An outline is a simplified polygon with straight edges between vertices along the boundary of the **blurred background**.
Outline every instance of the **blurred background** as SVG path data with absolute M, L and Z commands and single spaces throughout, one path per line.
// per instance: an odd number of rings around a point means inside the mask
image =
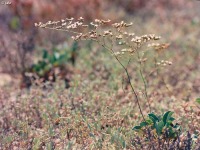
M 82 62 L 84 55 L 81 51 L 85 51 L 82 49 L 88 49 L 95 54 L 95 50 L 100 49 L 89 42 L 83 46 L 73 42 L 68 34 L 60 32 L 34 28 L 34 23 L 39 21 L 44 22 L 50 20 L 59 20 L 68 17 L 72 17 L 77 18 L 81 16 L 85 18 L 86 22 L 96 19 L 110 19 L 114 22 L 124 20 L 128 22 L 134 22 L 133 31 L 139 34 L 152 33 L 162 36 L 164 40 L 171 44 L 169 52 L 167 54 L 170 60 L 175 60 L 174 65 L 171 69 L 177 71 L 168 73 L 169 79 L 173 86 L 178 84 L 178 80 L 189 80 L 191 83 L 180 83 L 187 84 L 189 89 L 194 90 L 195 94 L 199 92 L 200 78 L 196 73 L 198 73 L 200 60 L 199 56 L 200 34 L 200 2 L 195 0 L 161 0 L 157 1 L 153 0 L 149 1 L 145 0 L 109 0 L 105 1 L 97 0 L 61 0 L 57 1 L 49 0 L 15 0 L 5 1 L 1 0 L 0 11 L 0 41 L 1 45 L 0 52 L 0 86 L 3 87 L 11 85 L 16 88 L 29 88 L 31 85 L 30 77 L 27 77 L 27 72 L 37 74 L 37 76 L 45 78 L 44 80 L 55 80 L 55 71 L 51 71 L 57 67 L 61 68 L 59 73 L 65 81 L 67 87 L 74 70 L 82 71 L 78 67 Z M 42 59 L 48 59 L 51 63 L 51 65 L 46 64 Z M 58 53 L 62 58 L 57 59 L 53 57 Z M 65 68 L 66 62 L 69 66 Z M 76 65 L 76 61 L 80 62 Z M 90 57 L 93 57 L 92 52 Z

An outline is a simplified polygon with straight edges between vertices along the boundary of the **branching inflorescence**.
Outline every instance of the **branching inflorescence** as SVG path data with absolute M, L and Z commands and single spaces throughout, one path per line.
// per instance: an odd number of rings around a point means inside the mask
M 142 92 L 144 96 L 148 103 L 149 108 L 151 112 L 151 109 L 149 99 L 149 95 L 147 91 L 148 83 L 144 74 L 144 64 L 148 59 L 145 54 L 149 49 L 154 49 L 157 54 L 158 55 L 162 50 L 166 49 L 169 45 L 168 43 L 154 43 L 161 39 L 161 37 L 154 34 L 150 34 L 139 36 L 137 36 L 133 33 L 127 31 L 129 27 L 133 25 L 133 23 L 126 23 L 122 21 L 118 23 L 111 23 L 111 20 L 101 20 L 97 19 L 89 24 L 84 24 L 84 18 L 81 17 L 76 20 L 73 18 L 69 18 L 63 19 L 59 21 L 49 21 L 45 23 L 40 22 L 35 24 L 36 27 L 44 28 L 48 29 L 57 30 L 68 32 L 72 34 L 72 39 L 76 41 L 83 40 L 91 40 L 96 42 L 110 52 L 114 56 L 117 61 L 122 67 L 126 73 L 128 82 L 134 95 L 141 114 L 144 121 L 145 120 L 140 103 L 140 99 L 134 85 L 131 81 L 131 77 L 128 70 L 128 66 L 134 56 L 138 59 L 135 62 L 139 64 L 139 73 L 141 77 L 144 86 L 144 90 Z M 155 71 L 157 71 L 158 67 L 161 66 L 171 65 L 171 62 L 162 60 L 161 62 L 157 62 L 157 58 L 155 55 Z M 127 66 L 119 59 L 124 56 L 124 57 L 128 57 Z

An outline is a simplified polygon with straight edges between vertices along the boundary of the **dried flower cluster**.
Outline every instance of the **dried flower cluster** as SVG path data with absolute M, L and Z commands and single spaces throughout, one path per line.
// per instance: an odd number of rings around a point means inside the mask
M 70 18 L 62 19 L 59 21 L 49 21 L 45 23 L 39 22 L 40 23 L 35 23 L 35 27 L 46 28 L 50 29 L 59 30 L 71 32 L 74 32 L 70 30 L 81 28 L 79 27 L 86 27 L 88 26 L 83 24 L 84 19 L 81 17 L 76 21 L 74 21 L 74 18 Z M 73 33 L 77 33 L 79 32 L 75 32 Z
M 159 62 L 158 61 L 157 65 L 165 66 L 168 65 L 172 65 L 172 62 L 170 61 L 165 61 L 163 60 Z
M 148 47 L 152 47 L 158 52 L 162 51 L 164 49 L 168 48 L 170 44 L 168 43 L 162 43 L 164 44 L 156 43 L 151 43 L 153 44 L 149 44 Z
M 135 36 L 135 33 L 129 33 L 123 30 L 133 25 L 133 23 L 124 23 L 126 22 L 122 21 L 119 23 L 115 23 L 111 24 L 111 28 L 108 30 L 97 30 L 101 27 L 105 25 L 109 25 L 111 21 L 112 20 L 103 20 L 95 19 L 95 21 L 90 23 L 88 26 L 83 23 L 85 18 L 79 17 L 76 22 L 74 18 L 69 18 L 63 19 L 59 21 L 49 21 L 45 23 L 40 22 L 35 24 L 36 27 L 52 29 L 57 30 L 61 30 L 74 33 L 74 34 L 76 34 L 71 37 L 75 40 L 83 40 L 87 39 L 94 40 L 100 40 L 97 38 L 102 38 L 109 37 L 114 38 L 114 39 L 119 41 L 118 45 L 129 45 L 130 48 L 130 45 L 135 43 L 138 47 L 142 45 L 144 43 L 151 41 L 159 40 L 161 37 L 154 34 L 145 35 L 139 36 Z M 73 30 L 75 29 L 81 31 L 80 29 L 86 28 L 86 27 L 91 30 L 90 31 L 85 33 L 76 31 Z M 156 49 L 166 48 L 163 46 L 165 45 L 157 45 L 153 44 L 150 46 Z M 128 43 L 127 40 L 128 40 L 131 39 L 130 42 L 132 43 Z M 128 50 L 129 52 L 133 52 L 133 50 Z

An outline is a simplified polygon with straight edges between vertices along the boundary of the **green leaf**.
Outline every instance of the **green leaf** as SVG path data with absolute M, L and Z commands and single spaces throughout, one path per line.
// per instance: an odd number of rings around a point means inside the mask
M 55 55 L 52 55 L 52 56 L 48 58 L 50 63 L 53 64 L 56 62 L 56 58 Z
M 44 48 L 43 53 L 42 59 L 43 57 L 43 59 L 47 59 L 48 55 L 47 49 L 46 51 Z
M 157 134 L 160 135 L 162 132 L 164 126 L 164 122 L 162 121 L 159 122 L 155 124 Z
M 40 67 L 40 69 L 44 69 L 46 65 L 46 62 L 42 61 L 38 61 L 40 62 L 38 63 Z
M 33 67 L 33 71 L 35 72 L 39 72 L 40 70 L 40 66 L 36 64 L 34 64 Z
M 150 119 L 146 119 L 146 123 L 149 125 L 153 123 L 154 122 Z
M 200 104 L 200 98 L 198 98 L 197 97 L 196 102 Z
M 175 138 L 176 137 L 176 133 L 175 132 L 172 128 L 171 126 L 168 130 L 169 136 L 169 138 Z
M 139 130 L 143 127 L 140 126 L 136 126 L 131 130 Z
M 159 121 L 159 119 L 155 114 L 151 113 L 149 115 L 148 113 L 149 118 L 155 123 L 157 121 Z
M 165 113 L 163 117 L 164 126 L 166 124 L 171 117 L 173 113 L 174 112 L 169 111 Z
M 171 116 L 169 120 L 172 122 L 176 119 L 172 117 Z
M 141 122 L 140 125 L 141 128 L 148 125 L 148 123 L 146 122 Z

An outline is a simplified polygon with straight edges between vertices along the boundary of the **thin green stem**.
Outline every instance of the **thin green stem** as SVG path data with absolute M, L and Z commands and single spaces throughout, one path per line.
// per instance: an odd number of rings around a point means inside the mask
M 121 62 L 118 57 L 114 54 L 113 47 L 110 48 L 105 45 L 102 43 L 101 43 L 97 40 L 95 40 L 96 42 L 106 49 L 112 52 L 113 53 L 115 58 L 125 71 L 128 78 L 128 81 L 131 87 L 132 91 L 135 96 L 138 107 L 144 121 L 145 121 L 145 117 L 144 116 L 139 102 L 139 98 L 131 82 L 131 78 L 129 74 L 128 70 Z
M 147 101 L 150 112 L 151 112 L 151 109 L 149 100 L 147 90 L 147 83 L 142 71 L 142 63 L 140 59 L 141 59 L 139 53 L 137 49 L 136 48 L 137 57 L 138 55 L 139 65 L 140 65 L 139 68 L 140 75 L 141 75 L 144 86 L 144 93 L 146 94 L 144 94 Z

